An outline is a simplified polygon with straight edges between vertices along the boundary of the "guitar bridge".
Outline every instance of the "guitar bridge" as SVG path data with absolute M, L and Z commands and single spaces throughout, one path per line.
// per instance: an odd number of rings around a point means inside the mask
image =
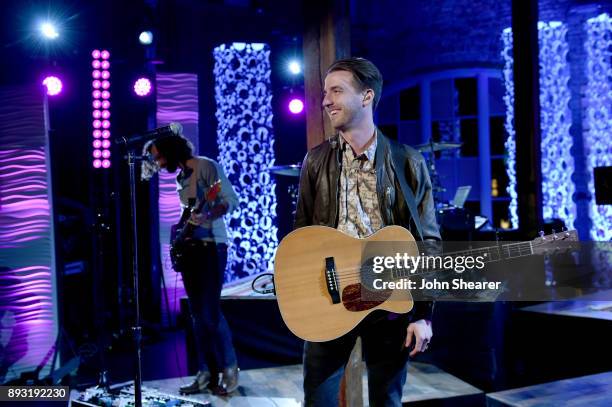
M 333 257 L 327 257 L 325 260 L 325 272 L 326 286 L 331 299 L 333 304 L 337 304 L 341 302 L 340 294 L 338 288 L 338 281 L 336 273 L 335 262 Z

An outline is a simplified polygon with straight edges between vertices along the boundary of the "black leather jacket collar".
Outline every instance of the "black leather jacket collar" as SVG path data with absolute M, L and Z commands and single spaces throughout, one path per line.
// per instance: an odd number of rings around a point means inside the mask
M 375 165 L 377 180 L 377 194 L 382 218 L 385 225 L 400 225 L 410 230 L 417 240 L 419 236 L 397 177 L 403 176 L 413 192 L 425 240 L 434 239 L 439 241 L 440 235 L 436 219 L 430 179 L 424 158 L 419 152 L 412 148 L 389 139 L 378 131 Z M 310 225 L 323 225 L 336 228 L 338 223 L 339 192 L 341 161 L 341 154 L 339 136 L 335 135 L 307 153 L 301 168 L 299 194 L 294 227 L 297 228 Z M 402 157 L 400 168 L 396 168 L 392 155 Z

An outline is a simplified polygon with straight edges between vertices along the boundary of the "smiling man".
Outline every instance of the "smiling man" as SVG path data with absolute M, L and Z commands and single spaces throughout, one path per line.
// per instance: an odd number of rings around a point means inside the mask
M 364 58 L 348 58 L 336 62 L 328 69 L 325 81 L 323 105 L 337 134 L 307 153 L 301 169 L 299 196 L 295 222 L 295 228 L 311 225 L 324 225 L 335 228 L 354 237 L 365 238 L 387 225 L 400 225 L 410 230 L 418 240 L 440 240 L 436 219 L 430 181 L 423 156 L 415 150 L 386 138 L 374 125 L 373 114 L 382 92 L 382 76 L 374 64 Z M 344 368 L 357 337 L 361 336 L 368 375 L 370 406 L 401 406 L 402 388 L 406 379 L 406 365 L 408 358 L 426 350 L 432 336 L 431 321 L 432 303 L 417 302 L 412 312 L 405 315 L 391 314 L 385 311 L 375 311 L 348 334 L 328 342 L 306 342 L 304 350 L 304 382 L 305 402 L 306 406 L 332 406 L 338 404 L 338 389 Z

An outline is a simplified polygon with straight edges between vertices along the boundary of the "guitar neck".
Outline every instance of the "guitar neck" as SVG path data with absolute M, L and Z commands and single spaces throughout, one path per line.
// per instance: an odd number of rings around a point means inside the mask
M 487 263 L 528 256 L 535 254 L 531 242 L 516 242 L 518 243 L 513 243 L 480 248 L 463 251 L 444 253 L 443 256 L 450 256 L 454 257 L 465 256 L 477 257 L 479 256 L 483 257 L 483 262 Z
M 409 271 L 402 269 L 392 269 L 392 275 L 396 278 L 403 278 L 412 275 L 417 275 L 436 272 L 441 270 L 435 266 L 444 262 L 449 258 L 470 257 L 475 259 L 477 258 L 483 263 L 491 263 L 506 260 L 533 255 L 534 253 L 532 242 L 516 242 L 518 243 L 500 244 L 493 246 L 479 248 L 461 251 L 448 252 L 437 255 L 425 255 L 418 258 L 421 262 L 415 270 Z

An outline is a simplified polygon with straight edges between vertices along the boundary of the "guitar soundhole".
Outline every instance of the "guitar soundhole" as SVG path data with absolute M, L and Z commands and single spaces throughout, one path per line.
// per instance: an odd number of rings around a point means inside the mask
M 362 299 L 365 289 L 359 282 L 355 284 L 352 284 L 345 287 L 342 292 L 342 303 L 347 310 L 354 312 L 368 310 L 380 305 L 388 299 L 392 293 L 392 290 L 385 290 L 367 291 L 367 300 Z

